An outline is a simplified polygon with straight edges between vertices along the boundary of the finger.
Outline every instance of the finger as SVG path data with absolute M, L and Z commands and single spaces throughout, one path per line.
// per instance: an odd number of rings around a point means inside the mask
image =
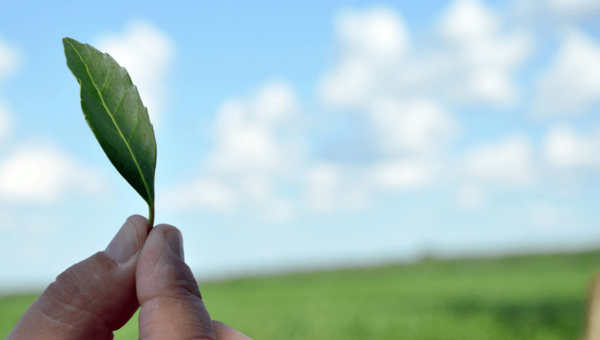
M 587 318 L 587 322 L 584 340 L 596 340 L 600 339 L 600 273 L 596 275 L 591 283 L 588 295 Z
M 181 233 L 174 227 L 167 225 L 158 225 L 151 231 L 141 253 L 136 274 L 137 295 L 141 306 L 139 317 L 140 339 L 216 339 L 212 326 L 210 317 L 203 303 L 197 283 L 191 271 L 184 261 L 183 244 Z
M 212 325 L 216 335 L 216 340 L 252 340 L 251 338 L 236 330 L 222 322 L 214 320 L 212 320 Z
M 139 306 L 135 289 L 135 275 L 139 254 L 147 236 L 147 220 L 140 216 L 131 216 L 121 228 L 104 252 L 99 252 L 87 259 L 74 265 L 61 274 L 57 278 L 27 310 L 10 334 L 7 339 L 112 339 L 114 330 L 121 328 L 132 316 Z

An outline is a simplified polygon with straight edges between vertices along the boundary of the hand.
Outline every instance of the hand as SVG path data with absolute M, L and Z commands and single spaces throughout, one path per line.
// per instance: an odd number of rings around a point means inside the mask
M 148 235 L 146 219 L 140 216 L 132 216 L 126 222 L 105 250 L 69 268 L 59 276 L 27 310 L 6 339 L 113 339 L 113 331 L 123 327 L 141 305 L 139 317 L 139 339 L 196 339 L 241 340 L 250 338 L 220 322 L 211 319 L 203 303 L 199 289 L 190 269 L 185 263 L 181 233 L 175 227 L 167 225 L 157 225 Z

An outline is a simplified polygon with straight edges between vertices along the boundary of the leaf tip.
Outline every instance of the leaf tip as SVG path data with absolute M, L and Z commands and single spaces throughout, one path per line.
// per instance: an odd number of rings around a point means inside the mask
M 70 43 L 75 40 L 73 39 L 68 37 L 64 37 L 62 40 L 64 46 L 66 47 L 67 43 Z

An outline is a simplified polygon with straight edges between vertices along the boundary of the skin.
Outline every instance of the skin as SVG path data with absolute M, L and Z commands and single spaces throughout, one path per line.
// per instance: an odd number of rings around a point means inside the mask
M 113 332 L 123 326 L 134 314 L 137 309 L 141 308 L 139 316 L 139 339 L 172 339 L 241 340 L 250 338 L 223 323 L 211 319 L 205 307 L 196 281 L 184 259 L 182 235 L 178 229 L 169 225 L 159 225 L 147 232 L 148 221 L 142 216 L 134 215 L 129 218 L 106 249 L 74 265 L 61 274 L 26 311 L 6 339 L 113 339 Z
M 587 321 L 587 325 L 584 340 L 600 340 L 600 274 L 597 274 L 594 279 L 593 279 L 589 288 L 588 298 Z

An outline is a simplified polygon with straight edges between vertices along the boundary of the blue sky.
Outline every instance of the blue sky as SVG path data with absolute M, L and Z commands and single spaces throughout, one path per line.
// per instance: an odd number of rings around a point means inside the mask
M 184 234 L 186 258 L 200 280 L 247 274 L 409 261 L 430 253 L 441 257 L 582 249 L 600 245 L 600 104 L 600 2 L 596 0 L 551 0 L 503 1 L 459 0 L 408 2 L 333 1 L 271 2 L 173 2 L 169 4 L 106 1 L 99 5 L 83 2 L 59 5 L 31 0 L 0 5 L 0 258 L 0 290 L 9 291 L 43 286 L 68 266 L 104 248 L 129 214 L 147 214 L 145 204 L 111 166 L 82 118 L 77 83 L 66 67 L 61 40 L 65 35 L 108 52 L 130 72 L 155 125 L 158 148 L 156 183 L 157 221 L 177 225 Z

